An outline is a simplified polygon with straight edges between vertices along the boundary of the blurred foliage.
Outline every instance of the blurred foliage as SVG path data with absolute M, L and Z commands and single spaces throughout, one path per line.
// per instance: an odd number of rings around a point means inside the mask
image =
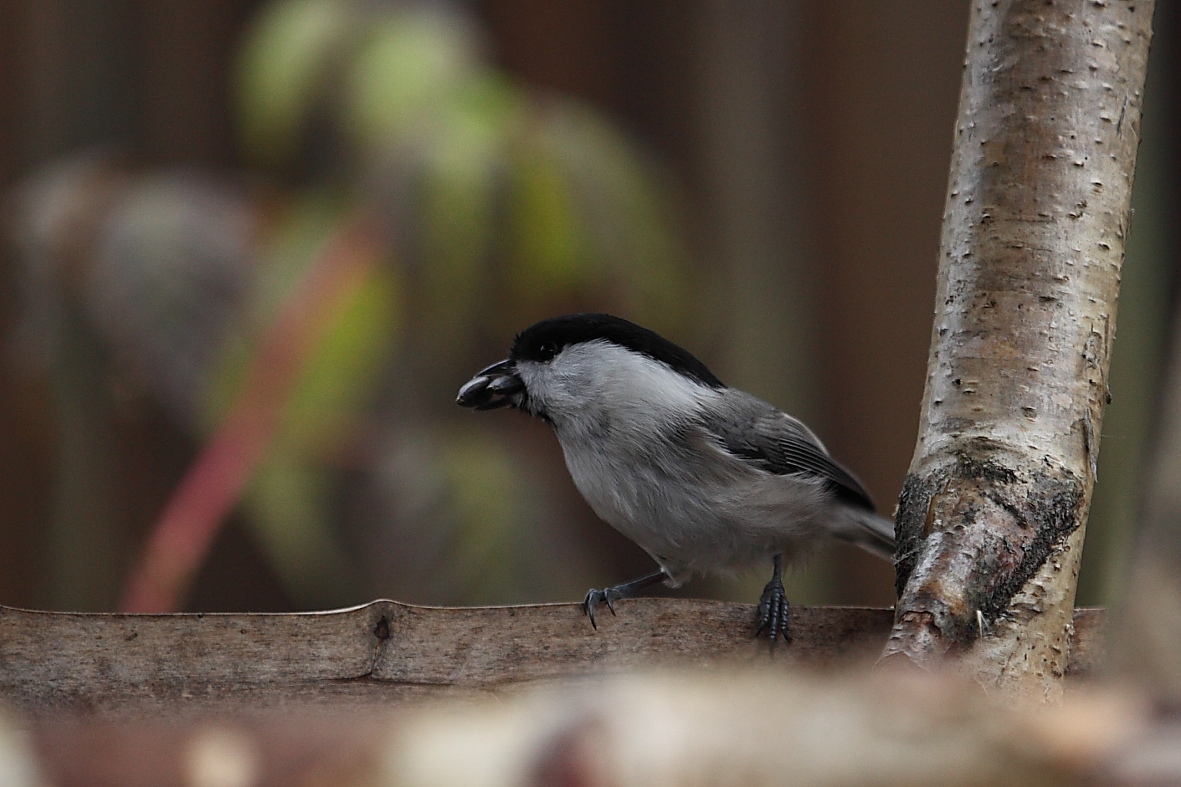
M 258 30 L 243 51 L 242 76 L 238 106 L 245 152 L 257 162 L 273 165 L 288 162 L 298 154 L 297 132 L 303 108 L 308 106 L 323 87 L 319 82 L 333 49 L 341 43 L 351 29 L 348 16 L 342 14 L 343 4 L 321 0 L 306 0 L 302 2 L 273 3 L 264 9 L 256 23 Z
M 257 176 L 183 171 L 138 173 L 105 156 L 84 156 L 37 174 L 24 191 L 16 224 L 28 293 L 27 337 L 52 348 L 62 314 L 71 312 L 108 352 L 101 380 L 154 401 L 198 445 L 220 427 L 252 374 L 282 375 L 263 347 L 284 312 L 297 306 L 351 221 L 376 227 L 378 256 L 319 318 L 279 407 L 280 423 L 238 509 L 294 604 L 304 606 L 356 602 L 378 594 L 434 604 L 571 598 L 616 576 L 612 556 L 583 545 L 586 508 L 572 496 L 549 439 L 539 451 L 539 431 L 504 440 L 496 419 L 476 419 L 453 405 L 455 391 L 475 369 L 500 357 L 517 329 L 554 312 L 594 309 L 622 313 L 684 340 L 693 291 L 670 192 L 632 142 L 601 114 L 566 97 L 531 92 L 485 62 L 478 27 L 453 4 L 361 0 L 279 0 L 264 7 L 242 45 L 236 91 L 243 149 Z

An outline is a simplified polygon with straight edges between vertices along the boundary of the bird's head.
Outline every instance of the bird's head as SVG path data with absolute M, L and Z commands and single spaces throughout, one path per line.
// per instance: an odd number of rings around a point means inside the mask
M 598 411 L 609 404 L 614 409 L 622 409 L 680 399 L 701 390 L 723 388 L 723 384 L 709 369 L 689 352 L 652 331 L 621 318 L 605 314 L 590 313 L 551 317 L 527 328 L 517 335 L 507 358 L 480 371 L 458 392 L 457 403 L 480 411 L 509 406 L 553 422 L 582 413 Z

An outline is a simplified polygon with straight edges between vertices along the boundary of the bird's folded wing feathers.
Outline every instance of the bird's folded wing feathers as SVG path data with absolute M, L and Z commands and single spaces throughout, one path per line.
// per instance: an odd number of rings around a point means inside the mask
M 803 423 L 751 396 L 753 403 L 740 419 L 726 418 L 707 418 L 707 428 L 718 436 L 723 446 L 730 452 L 769 472 L 781 475 L 807 474 L 821 477 L 830 485 L 837 497 L 852 505 L 874 510 L 875 506 L 872 498 L 859 480 L 831 457 L 821 442 Z

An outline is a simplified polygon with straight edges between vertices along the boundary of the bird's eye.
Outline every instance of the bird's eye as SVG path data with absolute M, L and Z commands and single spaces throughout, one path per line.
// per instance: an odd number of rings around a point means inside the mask
M 539 359 L 543 362 L 547 362 L 553 359 L 558 354 L 558 346 L 553 342 L 544 342 L 539 346 L 538 351 Z

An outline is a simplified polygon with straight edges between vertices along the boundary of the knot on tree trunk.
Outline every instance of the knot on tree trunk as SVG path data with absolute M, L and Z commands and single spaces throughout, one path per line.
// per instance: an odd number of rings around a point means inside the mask
M 897 520 L 899 555 L 897 562 L 898 620 L 908 624 L 895 632 L 886 652 L 910 652 L 917 660 L 962 649 L 991 630 L 998 617 L 1005 613 L 1014 597 L 1079 526 L 1085 483 L 1066 468 L 1055 467 L 1047 456 L 1037 470 L 1026 469 L 1029 461 L 1004 448 L 977 439 L 970 450 L 959 450 L 924 474 L 908 474 L 901 497 Z

